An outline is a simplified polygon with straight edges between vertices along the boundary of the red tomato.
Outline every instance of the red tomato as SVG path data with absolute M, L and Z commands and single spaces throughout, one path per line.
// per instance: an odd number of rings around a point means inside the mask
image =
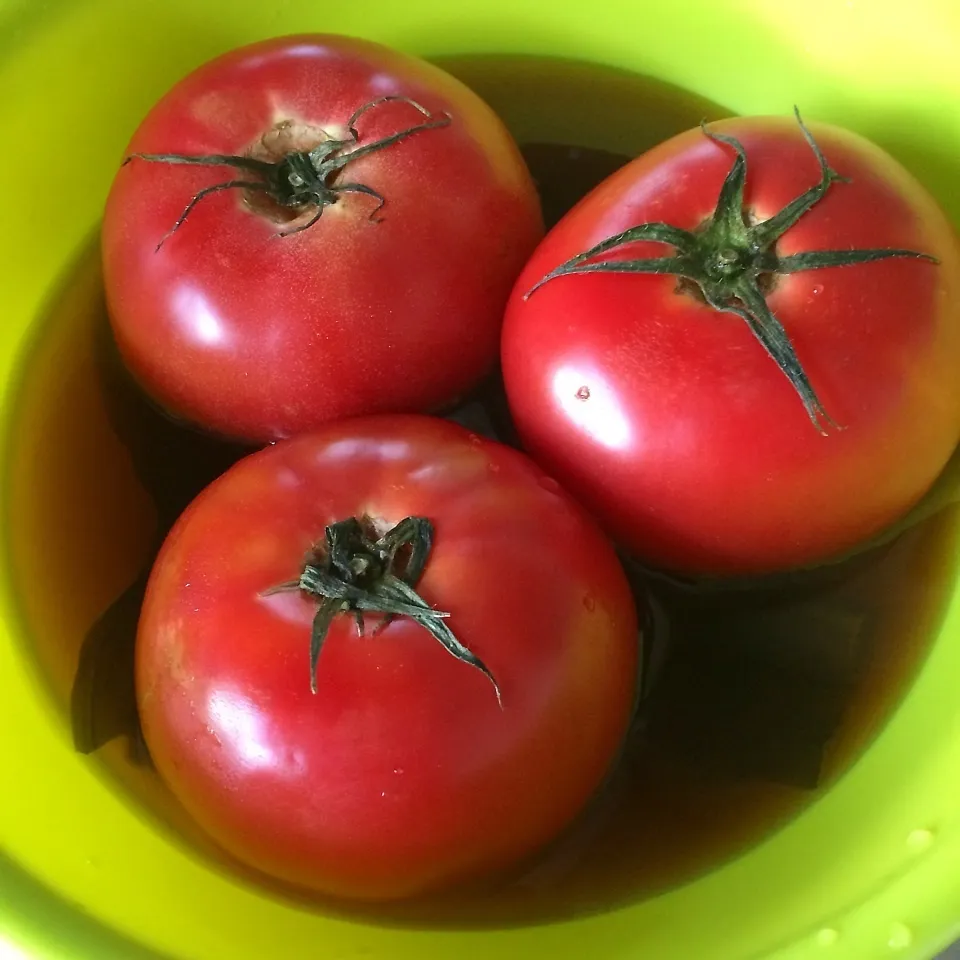
M 922 497 L 960 439 L 960 243 L 941 209 L 921 185 L 880 148 L 848 131 L 823 125 L 812 128 L 828 163 L 851 181 L 839 183 L 830 171 L 818 185 L 818 159 L 797 123 L 785 118 L 739 118 L 712 125 L 708 130 L 740 140 L 748 170 L 743 203 L 727 203 L 728 226 L 716 233 L 706 230 L 726 178 L 735 177 L 736 145 L 715 140 L 698 129 L 679 135 L 625 166 L 586 197 L 541 243 L 515 287 L 504 323 L 502 357 L 507 396 L 525 447 L 601 519 L 614 536 L 651 563 L 696 575 L 758 573 L 814 563 L 852 547 L 891 523 Z M 644 240 L 617 241 L 575 265 L 566 262 L 631 227 L 651 222 L 665 223 L 694 235 L 680 238 L 686 260 L 665 265 L 688 276 L 706 268 L 708 292 L 724 310 L 708 307 L 702 287 L 668 274 L 626 273 L 625 261 L 677 257 L 669 230 L 650 228 Z M 901 253 L 871 262 L 826 266 L 792 257 L 806 251 L 850 250 L 901 248 L 938 257 L 939 264 Z M 765 221 L 810 189 L 810 208 L 762 249 L 753 246 Z M 766 328 L 796 382 L 790 382 L 749 325 Z M 530 290 L 564 263 L 561 274 Z M 787 337 L 774 333 L 778 318 Z
M 133 159 L 119 170 L 107 202 L 101 238 L 109 314 L 122 356 L 147 392 L 172 414 L 225 436 L 256 443 L 281 438 L 343 416 L 380 412 L 427 412 L 448 405 L 475 385 L 496 363 L 503 310 L 513 281 L 543 232 L 539 203 L 530 175 L 510 135 L 489 107 L 459 81 L 424 61 L 358 39 L 311 35 L 268 40 L 225 54 L 184 78 L 153 107 L 131 140 L 128 154 L 230 155 L 291 164 L 331 137 L 340 143 L 318 186 L 327 203 L 285 206 L 264 197 L 263 184 L 273 176 L 291 204 L 307 190 L 304 171 L 164 163 Z M 226 189 L 203 197 L 174 233 L 170 233 L 190 200 L 202 190 L 230 180 L 254 181 L 251 189 Z M 423 125 L 397 142 L 364 153 L 374 143 Z M 353 113 L 370 105 L 355 121 L 357 143 L 346 126 Z M 306 230 L 281 238 L 281 234 L 306 226 L 320 209 L 322 217 Z M 358 156 L 337 167 L 355 149 Z
M 264 449 L 243 459 L 197 497 L 168 536 L 152 572 L 138 633 L 136 680 L 145 738 L 160 774 L 200 824 L 235 856 L 269 875 L 328 894 L 364 898 L 399 898 L 512 865 L 554 838 L 583 808 L 614 761 L 631 717 L 638 667 L 637 621 L 632 595 L 612 547 L 592 520 L 524 455 L 441 420 L 402 415 L 345 421 Z M 488 676 L 452 656 L 418 622 L 400 616 L 374 637 L 369 615 L 361 638 L 352 615 L 334 617 L 316 669 L 317 693 L 310 693 L 310 628 L 319 601 L 300 591 L 269 593 L 271 587 L 298 578 L 306 555 L 331 523 L 365 515 L 382 531 L 410 515 L 426 517 L 435 525 L 434 544 L 417 589 L 425 602 L 451 614 L 447 622 L 459 641 L 486 665 L 502 692 L 502 708 Z

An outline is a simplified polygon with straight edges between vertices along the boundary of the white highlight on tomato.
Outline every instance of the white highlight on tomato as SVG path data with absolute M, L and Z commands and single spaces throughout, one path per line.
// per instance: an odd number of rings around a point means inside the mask
M 248 699 L 236 691 L 216 690 L 209 696 L 208 715 L 211 719 L 214 734 L 222 741 L 228 742 L 236 753 L 241 756 L 249 769 L 276 769 L 277 759 L 262 717 L 262 712 Z
M 387 95 L 397 95 L 402 93 L 401 87 L 395 75 L 389 72 L 378 72 L 371 75 L 368 81 L 368 87 L 370 91 L 378 96 Z
M 571 366 L 563 366 L 558 369 L 553 377 L 552 388 L 554 396 L 570 421 L 602 445 L 610 449 L 617 450 L 629 447 L 633 440 L 631 426 L 618 401 L 602 377 L 594 372 L 586 372 Z
M 214 312 L 203 293 L 196 289 L 182 285 L 175 293 L 174 308 L 179 316 L 181 328 L 190 332 L 192 340 L 207 346 L 215 346 L 225 344 L 227 340 L 227 335 L 220 317 Z

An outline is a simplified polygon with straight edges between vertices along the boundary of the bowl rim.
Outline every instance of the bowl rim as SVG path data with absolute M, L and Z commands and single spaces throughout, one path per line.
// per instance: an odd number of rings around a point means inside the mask
M 264 924 L 279 917 L 291 935 L 313 943 L 321 928 L 332 952 L 402 960 L 461 947 L 469 959 L 496 951 L 509 960 L 551 950 L 562 957 L 586 943 L 617 957 L 640 956 L 631 946 L 641 928 L 652 937 L 643 955 L 712 957 L 796 960 L 817 956 L 846 960 L 887 954 L 918 960 L 947 945 L 960 931 L 960 704 L 952 680 L 960 663 L 960 590 L 953 593 L 936 643 L 907 693 L 871 746 L 824 795 L 764 842 L 695 882 L 629 908 L 543 927 L 464 934 L 386 930 L 311 916 L 270 902 L 213 871 L 167 839 L 122 800 L 90 764 L 71 752 L 65 727 L 19 638 L 22 628 L 3 551 L 0 564 L 0 749 L 13 790 L 0 791 L 0 940 L 34 958 L 186 955 L 218 955 L 216 934 L 205 928 L 205 917 L 236 909 L 236 936 L 264 956 Z M 908 22 L 895 0 L 875 0 L 867 21 L 857 21 L 828 0 L 811 0 L 792 13 L 771 0 L 744 0 L 723 17 L 705 0 L 683 0 L 683 13 L 696 18 L 705 35 L 677 38 L 669 22 L 652 14 L 647 30 L 646 70 L 747 112 L 788 112 L 779 101 L 786 84 L 802 77 L 789 63 L 766 62 L 781 68 L 766 89 L 748 92 L 722 62 L 680 64 L 681 41 L 691 50 L 708 51 L 712 32 L 747 44 L 768 29 L 798 30 L 800 14 L 833 23 L 829 35 L 796 38 L 831 90 L 805 111 L 842 124 L 859 110 L 882 110 L 884 98 L 897 98 L 897 84 L 942 106 L 960 101 L 960 81 L 953 58 L 960 43 L 960 19 L 949 0 L 913 0 Z M 482 0 L 461 0 L 455 26 L 438 14 L 437 25 L 419 36 L 403 11 L 369 27 L 380 39 L 422 53 L 575 51 L 581 58 L 637 69 L 631 38 L 610 31 L 614 9 L 583 23 L 574 8 L 557 7 L 546 31 L 522 5 L 503 4 L 496 25 Z M 7 321 L 0 333 L 0 416 L 6 421 L 3 451 L 9 449 L 11 372 L 44 291 L 94 218 L 104 185 L 99 180 L 42 258 L 27 237 L 4 237 L 5 263 L 12 278 Z M 99 36 L 87 3 L 62 8 L 63 16 L 8 21 L 31 6 L 7 2 L 0 14 L 22 44 L 4 51 L 0 75 L 39 76 L 47 56 L 67 63 L 79 39 Z M 909 71 L 888 70 L 888 51 L 929 34 L 930 42 Z M 683 928 L 689 940 L 679 955 L 664 925 L 668 917 L 696 917 Z M 151 915 L 151 905 L 179 894 L 185 915 L 174 920 Z M 38 766 L 58 770 L 57 790 L 44 790 L 28 772 Z M 878 64 L 876 90 L 857 85 L 856 71 L 874 58 Z M 341 22 L 364 28 L 364 11 L 344 7 Z M 0 507 L 6 510 L 7 467 L 0 463 Z M 48 80 L 67 100 L 71 79 Z M 953 122 L 953 143 L 960 143 L 960 124 Z M 152 875 L 143 877 L 142 862 L 152 863 Z

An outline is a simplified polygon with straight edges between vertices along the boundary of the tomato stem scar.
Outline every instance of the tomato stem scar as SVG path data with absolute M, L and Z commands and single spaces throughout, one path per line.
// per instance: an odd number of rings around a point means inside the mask
M 125 158 L 122 167 L 136 159 L 158 163 L 230 167 L 248 175 L 242 178 L 225 180 L 204 188 L 193 196 L 171 228 L 155 247 L 157 252 L 167 239 L 180 228 L 197 204 L 207 196 L 234 188 L 263 193 L 281 207 L 299 209 L 316 208 L 314 216 L 306 223 L 275 235 L 284 238 L 308 229 L 318 222 L 326 206 L 336 203 L 342 195 L 349 193 L 366 195 L 377 202 L 369 217 L 370 221 L 379 222 L 379 212 L 387 201 L 380 193 L 368 185 L 356 182 L 338 183 L 336 179 L 341 170 L 354 160 L 389 147 L 419 132 L 448 126 L 453 118 L 446 112 L 436 115 L 411 98 L 398 95 L 386 95 L 366 103 L 355 111 L 346 123 L 348 136 L 342 139 L 328 136 L 309 151 L 293 151 L 273 162 L 248 156 L 223 154 L 191 155 L 168 153 L 135 153 Z M 427 119 L 386 137 L 361 145 L 356 123 L 368 110 L 389 102 L 406 103 Z
M 523 296 L 527 299 L 546 283 L 566 275 L 596 273 L 675 275 L 693 284 L 709 308 L 740 317 L 792 385 L 801 400 L 812 425 L 825 436 L 829 429 L 844 429 L 826 412 L 797 356 L 787 332 L 765 301 L 776 276 L 830 267 L 855 265 L 890 258 L 911 258 L 936 264 L 940 261 L 928 254 L 900 248 L 829 250 L 804 252 L 780 257 L 776 251 L 776 242 L 826 195 L 832 184 L 851 182 L 831 168 L 796 107 L 795 118 L 818 163 L 821 177 L 818 183 L 803 192 L 772 217 L 759 223 L 749 223 L 743 201 L 748 161 L 743 145 L 736 138 L 711 131 L 703 121 L 700 128 L 709 139 L 734 151 L 735 158 L 721 188 L 714 214 L 694 232 L 660 222 L 645 222 L 606 239 L 549 271 Z M 597 259 L 637 241 L 664 243 L 676 249 L 670 255 L 639 259 Z
M 351 517 L 325 527 L 325 543 L 311 551 L 298 580 L 280 584 L 267 590 L 266 594 L 299 589 L 319 601 L 311 632 L 310 657 L 310 683 L 312 694 L 317 692 L 317 670 L 321 651 L 332 621 L 339 613 L 352 612 L 356 620 L 358 636 L 365 636 L 364 613 L 380 614 L 384 617 L 372 633 L 377 634 L 399 615 L 409 617 L 422 626 L 455 658 L 479 670 L 489 679 L 502 706 L 501 692 L 498 683 L 486 665 L 458 640 L 445 622 L 451 614 L 433 609 L 414 589 L 426 566 L 433 545 L 434 527 L 426 517 L 407 516 L 376 540 L 370 522 Z

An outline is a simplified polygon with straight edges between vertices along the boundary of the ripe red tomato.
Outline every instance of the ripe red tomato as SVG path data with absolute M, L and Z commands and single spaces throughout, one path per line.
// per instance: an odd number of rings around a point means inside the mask
M 602 520 L 609 531 L 650 563 L 695 575 L 760 573 L 814 563 L 854 546 L 894 521 L 921 497 L 945 465 L 960 436 L 960 245 L 943 211 L 915 179 L 879 147 L 841 128 L 814 125 L 815 142 L 805 139 L 803 126 L 785 118 L 738 118 L 679 135 L 625 166 L 587 196 L 540 244 L 514 289 L 503 330 L 502 359 L 509 404 L 525 446 Z M 863 248 L 875 252 L 841 266 L 805 251 L 840 251 L 842 261 Z M 621 238 L 617 235 L 648 222 L 656 224 Z M 804 202 L 776 215 L 800 196 Z
M 102 245 L 108 305 L 119 350 L 146 391 L 171 413 L 221 435 L 252 442 L 272 441 L 343 416 L 381 412 L 428 412 L 451 403 L 477 383 L 496 363 L 503 310 L 513 282 L 543 231 L 536 189 L 514 141 L 489 107 L 459 81 L 426 62 L 359 39 L 311 34 L 268 40 L 222 55 L 183 79 L 154 106 L 131 139 L 128 153 L 238 156 L 239 167 L 131 160 L 119 170 L 106 204 Z M 253 185 L 205 194 L 172 234 L 188 202 L 203 190 L 232 180 Z M 356 143 L 347 121 L 366 106 L 355 120 Z
M 334 424 L 250 454 L 202 492 L 173 527 L 152 571 L 138 632 L 135 677 L 145 738 L 160 774 L 200 824 L 236 857 L 279 879 L 339 897 L 397 898 L 508 867 L 544 845 L 579 813 L 615 760 L 631 716 L 638 668 L 637 620 L 632 595 L 612 547 L 593 521 L 525 456 L 440 419 L 404 416 L 363 418 Z M 301 590 L 269 591 L 295 579 L 328 525 L 365 516 L 372 518 L 373 538 L 410 515 L 431 521 L 435 535 L 417 591 L 426 603 L 451 615 L 445 621 L 458 640 L 488 668 L 502 695 L 502 707 L 488 675 L 451 655 L 421 624 L 401 615 L 375 636 L 376 617 L 366 616 L 362 638 L 348 612 L 334 616 L 315 670 L 316 693 L 311 693 L 310 636 L 319 601 Z M 349 558 L 349 570 L 369 569 L 370 546 Z

